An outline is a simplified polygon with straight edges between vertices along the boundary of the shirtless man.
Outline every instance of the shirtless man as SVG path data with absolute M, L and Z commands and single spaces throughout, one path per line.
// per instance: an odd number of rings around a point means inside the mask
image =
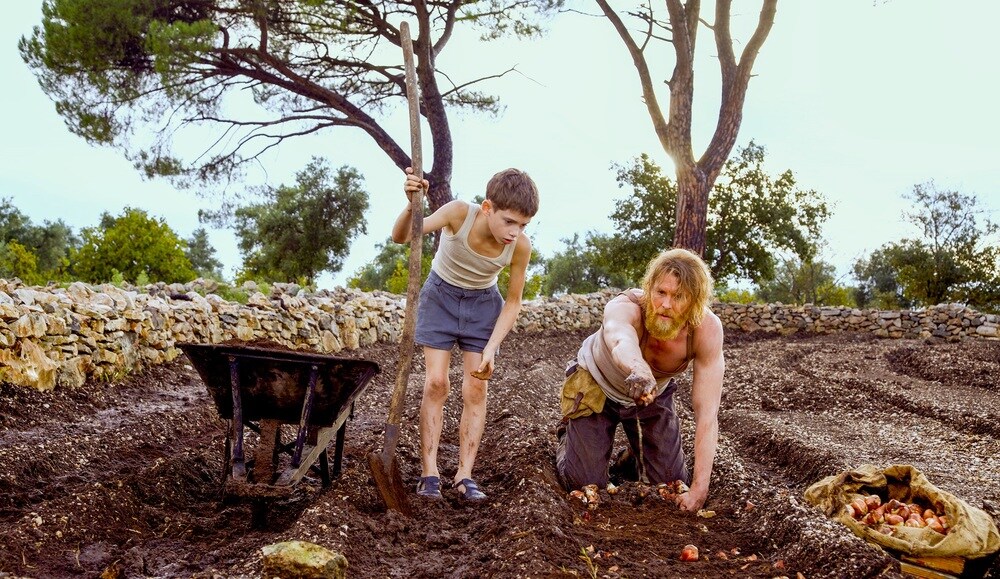
M 634 456 L 639 457 L 639 476 L 654 484 L 684 480 L 691 488 L 677 497 L 677 506 L 686 511 L 698 511 L 706 502 L 718 437 L 718 416 L 724 371 L 722 322 L 709 308 L 713 284 L 709 270 L 700 257 L 684 249 L 666 250 L 650 262 L 641 289 L 627 290 L 607 303 L 600 328 L 583 341 L 575 363 L 568 369 L 561 400 L 565 426 L 557 452 L 557 469 L 565 486 L 572 490 L 588 484 L 607 485 L 608 469 L 617 424 L 622 424 Z M 681 444 L 679 421 L 674 409 L 675 378 L 689 367 L 693 365 L 692 404 L 695 421 L 693 477 L 689 474 Z

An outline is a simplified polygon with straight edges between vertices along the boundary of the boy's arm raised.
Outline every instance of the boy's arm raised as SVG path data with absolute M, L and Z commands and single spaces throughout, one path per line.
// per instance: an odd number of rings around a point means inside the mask
M 426 234 L 447 226 L 457 232 L 456 222 L 460 226 L 465 217 L 469 207 L 464 201 L 454 200 L 441 207 L 436 211 L 423 219 L 422 233 Z M 391 238 L 394 242 L 403 244 L 409 243 L 411 236 L 411 206 L 408 202 L 394 223 L 391 234 Z M 408 167 L 406 181 L 404 185 L 404 191 L 409 201 L 411 195 L 422 187 L 426 189 L 428 185 L 427 181 L 417 179 Z

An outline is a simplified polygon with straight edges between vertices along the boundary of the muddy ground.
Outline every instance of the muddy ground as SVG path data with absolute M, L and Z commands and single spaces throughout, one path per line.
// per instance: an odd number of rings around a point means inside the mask
M 565 364 L 586 333 L 510 335 L 491 386 L 487 427 L 475 475 L 490 498 L 484 505 L 466 505 L 450 494 L 443 503 L 417 503 L 411 519 L 383 508 L 364 457 L 381 446 L 389 394 L 396 375 L 398 352 L 396 345 L 377 345 L 349 354 L 379 362 L 381 371 L 362 396 L 348 425 L 342 476 L 326 489 L 312 473 L 300 481 L 289 498 L 262 503 L 222 497 L 226 421 L 220 419 L 203 382 L 184 357 L 117 382 L 44 393 L 0 385 L 0 577 L 260 577 L 262 546 L 290 539 L 311 541 L 345 554 L 351 577 L 797 577 L 898 577 L 897 562 L 802 501 L 802 490 L 820 478 L 863 463 L 916 465 L 939 487 L 998 517 L 1000 498 L 1000 342 L 971 340 L 955 344 L 875 339 L 854 334 L 776 336 L 729 331 L 726 338 L 727 371 L 721 416 L 721 437 L 708 508 L 717 512 L 712 519 L 683 514 L 663 501 L 622 492 L 592 512 L 558 487 L 553 473 L 554 426 L 558 418 L 556 395 Z M 418 354 L 409 386 L 398 453 L 408 487 L 419 475 L 416 422 L 424 366 Z M 444 477 L 454 474 L 460 401 L 455 391 L 447 405 L 441 458 Z M 692 433 L 688 375 L 677 396 L 688 450 Z M 696 563 L 678 561 L 679 550 L 687 543 L 697 544 L 703 557 Z M 986 577 L 1000 578 L 1000 562 L 986 568 Z

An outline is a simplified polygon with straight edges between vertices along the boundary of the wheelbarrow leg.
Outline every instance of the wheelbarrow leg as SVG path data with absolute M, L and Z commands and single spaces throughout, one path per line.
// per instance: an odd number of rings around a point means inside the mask
M 229 356 L 230 377 L 233 408 L 233 420 L 232 475 L 235 480 L 242 481 L 246 480 L 246 466 L 243 446 L 244 438 L 244 427 L 243 422 L 238 359 L 234 356 Z
M 319 456 L 319 465 L 322 484 L 323 487 L 329 487 L 331 483 L 331 479 L 328 454 L 325 449 Z
M 310 370 L 308 385 L 305 395 L 305 400 L 302 409 L 300 422 L 295 444 L 295 449 L 292 457 L 291 468 L 298 468 L 301 462 L 302 452 L 309 426 L 309 422 L 315 397 L 316 384 L 318 379 L 319 369 L 318 365 L 313 364 Z
M 347 423 L 345 421 L 338 430 L 336 435 L 334 459 L 332 478 L 337 480 L 341 475 L 342 468 L 341 470 Z

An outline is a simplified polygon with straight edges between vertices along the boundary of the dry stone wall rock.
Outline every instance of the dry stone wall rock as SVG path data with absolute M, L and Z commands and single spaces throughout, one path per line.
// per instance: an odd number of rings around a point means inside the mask
M 378 291 L 368 292 L 342 288 L 309 292 L 294 284 L 275 284 L 267 296 L 251 283 L 242 288 L 251 292 L 246 304 L 226 300 L 212 292 L 219 288 L 214 282 L 199 279 L 189 284 L 157 284 L 139 288 L 74 283 L 66 287 L 26 287 L 17 280 L 0 280 L 0 380 L 43 390 L 59 387 L 79 387 L 92 379 L 114 379 L 144 366 L 172 361 L 182 353 L 177 344 L 186 342 L 209 343 L 267 340 L 289 347 L 334 354 L 380 342 L 398 342 L 406 304 L 403 296 Z M 923 338 L 956 341 L 968 338 L 1000 339 L 1000 316 L 984 314 L 955 303 L 918 310 L 886 311 L 804 305 L 715 303 L 713 307 L 726 328 L 787 334 L 797 332 L 864 332 L 887 338 Z M 618 291 L 606 290 L 599 293 L 542 298 L 524 303 L 514 331 L 577 330 L 597 326 L 605 305 Z

